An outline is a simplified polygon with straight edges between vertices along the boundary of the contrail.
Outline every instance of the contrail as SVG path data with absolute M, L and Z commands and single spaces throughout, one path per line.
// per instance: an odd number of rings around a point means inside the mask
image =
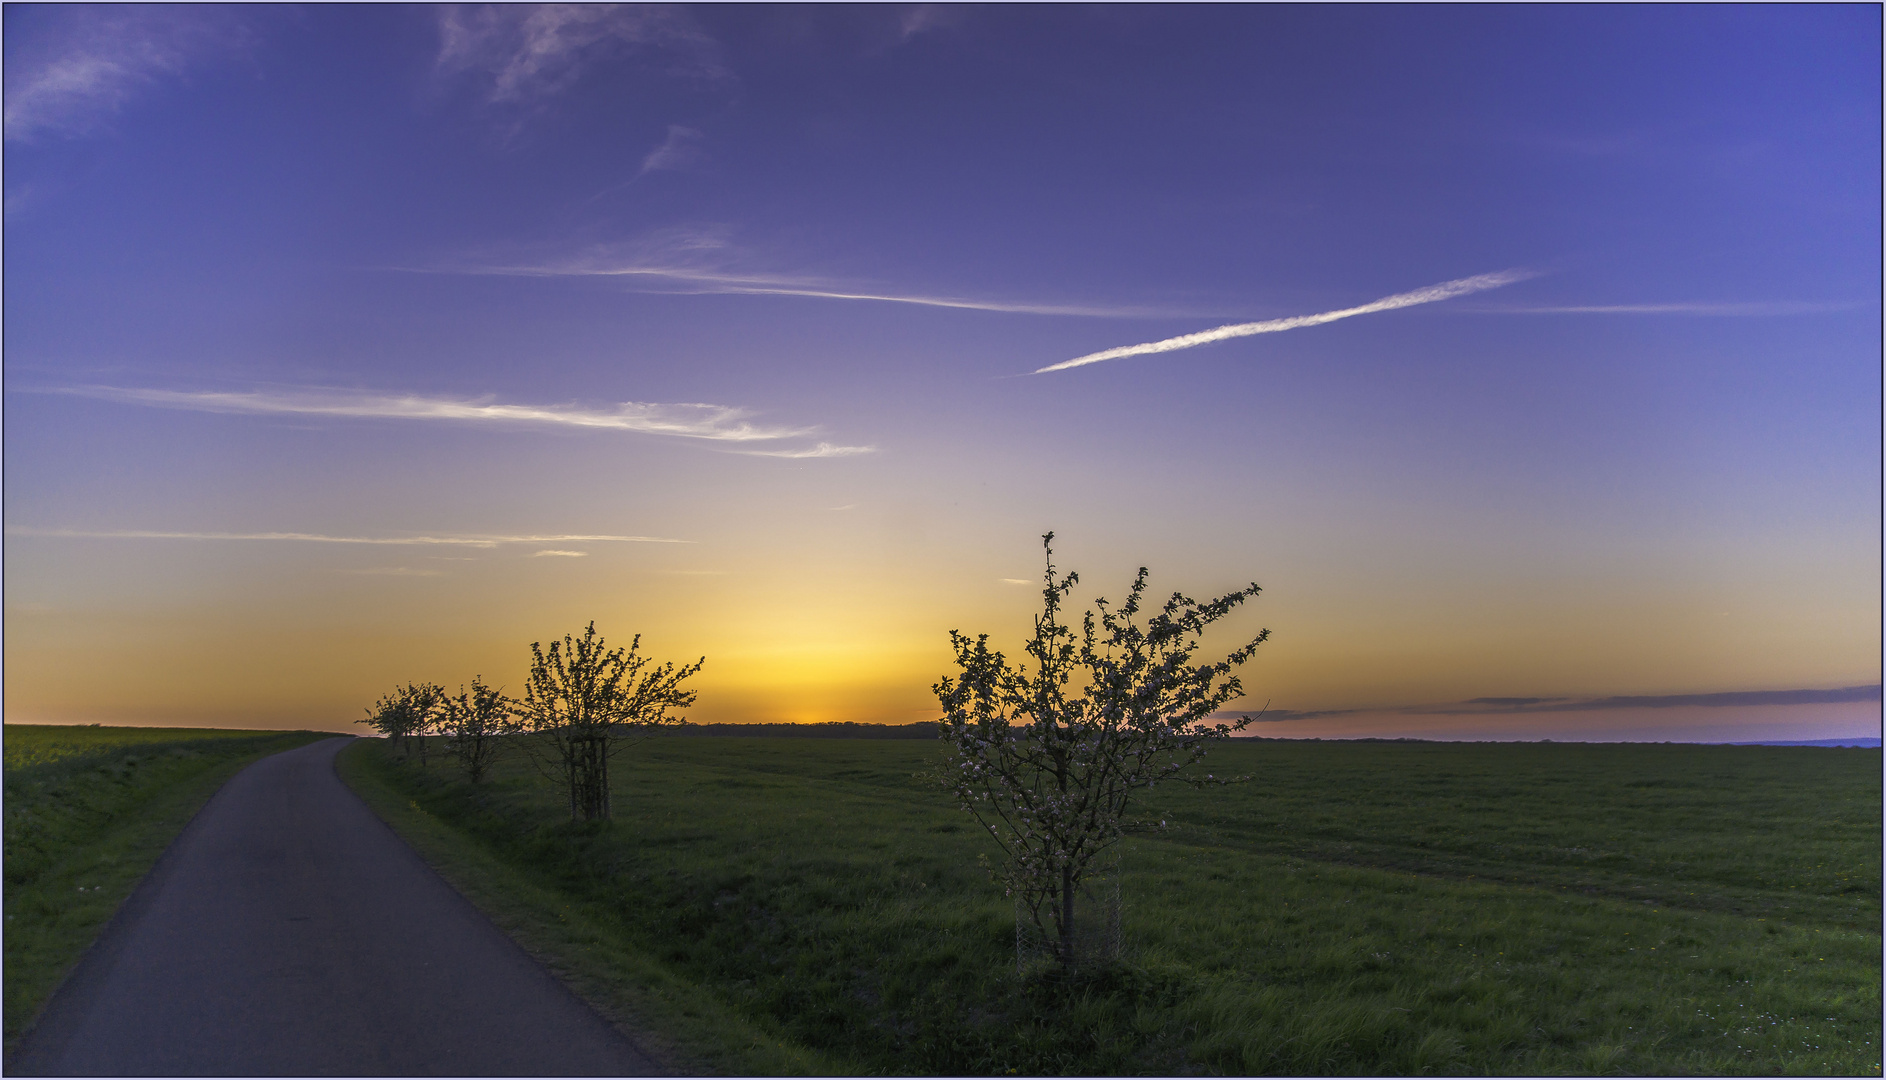
M 1036 369 L 1035 374 L 1052 372 L 1124 357 L 1181 350 L 1232 338 L 1282 331 L 1332 322 L 1354 316 L 1430 303 L 1499 287 L 1535 276 L 1535 272 L 1519 269 L 1503 271 L 1450 281 L 1387 297 L 1355 307 L 1321 313 L 1224 326 L 1158 341 L 1104 350 Z
M 234 533 L 226 532 L 172 532 L 132 530 L 96 531 L 9 527 L 6 531 L 9 535 L 58 538 L 223 540 L 228 541 L 283 541 L 373 545 L 440 545 L 491 548 L 502 544 L 574 542 L 614 542 L 693 543 L 687 540 L 646 536 L 608 535 L 541 535 L 425 536 L 400 538 L 339 536 L 320 534 L 289 532 Z

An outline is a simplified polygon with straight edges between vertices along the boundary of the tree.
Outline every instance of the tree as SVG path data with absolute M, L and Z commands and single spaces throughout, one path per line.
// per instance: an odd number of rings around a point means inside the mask
M 1267 629 L 1216 663 L 1192 664 L 1200 633 L 1261 591 L 1256 584 L 1202 604 L 1175 592 L 1158 613 L 1140 623 L 1148 572 L 1142 566 L 1123 605 L 1115 612 L 1103 598 L 1084 617 L 1079 635 L 1062 621 L 1062 609 L 1079 576 L 1056 577 L 1049 532 L 1043 538 L 1046 566 L 1043 610 L 1024 649 L 1035 665 L 1011 664 L 980 635 L 975 640 L 950 632 L 960 674 L 934 686 L 944 711 L 942 731 L 955 750 L 943 781 L 998 842 L 1007 860 L 996 876 L 1056 959 L 1065 966 L 1083 958 L 1078 953 L 1076 895 L 1099 857 L 1110 852 L 1131 823 L 1126 816 L 1133 793 L 1167 778 L 1200 786 L 1229 782 L 1184 773 L 1204 756 L 1209 744 L 1249 725 L 1251 716 L 1230 724 L 1207 722 L 1217 710 L 1243 693 L 1232 673 L 1270 635 Z
M 698 695 L 680 684 L 703 668 L 704 658 L 681 668 L 670 662 L 658 665 L 639 653 L 639 634 L 627 649 L 608 649 L 591 622 L 580 640 L 567 635 L 561 642 L 552 641 L 547 651 L 532 642 L 533 661 L 521 712 L 526 728 L 537 736 L 531 744 L 547 776 L 566 790 L 572 822 L 606 819 L 611 816 L 609 760 L 631 735 L 686 721 L 669 710 L 690 707 Z
M 518 731 L 516 716 L 519 704 L 474 676 L 469 692 L 462 687 L 459 696 L 443 696 L 440 727 L 446 738 L 446 752 L 456 757 L 471 783 L 481 782 L 499 748 L 501 737 Z
M 412 683 L 398 687 L 367 710 L 368 718 L 357 722 L 369 725 L 387 737 L 399 740 L 403 756 L 410 757 L 412 740 L 418 737 L 421 761 L 425 761 L 426 749 L 425 738 L 432 730 L 445 697 L 443 688 L 431 683 Z

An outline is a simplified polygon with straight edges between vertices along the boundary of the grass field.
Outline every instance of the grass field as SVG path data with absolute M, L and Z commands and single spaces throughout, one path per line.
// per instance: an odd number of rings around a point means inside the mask
M 617 774 L 617 822 L 584 827 L 561 822 L 558 796 L 515 758 L 475 791 L 444 765 L 399 764 L 387 743 L 363 740 L 341 755 L 350 780 L 479 902 L 608 1012 L 672 1037 L 675 1060 L 737 1072 L 841 1071 L 918 1074 L 1195 1073 L 1423 1073 L 1878 1074 L 1880 1069 L 1880 751 L 1632 745 L 1240 742 L 1214 753 L 1212 771 L 1254 777 L 1235 789 L 1159 791 L 1147 808 L 1172 827 L 1129 839 L 1123 858 L 1127 965 L 1079 980 L 1016 977 L 1012 912 L 975 864 L 992 846 L 941 792 L 912 776 L 940 760 L 934 742 L 657 738 L 628 751 Z
M 49 996 L 176 835 L 231 774 L 260 757 L 332 735 L 327 733 L 234 731 L 199 729 L 78 727 L 6 724 L 0 731 L 4 740 L 4 1022 L 7 1054 Z

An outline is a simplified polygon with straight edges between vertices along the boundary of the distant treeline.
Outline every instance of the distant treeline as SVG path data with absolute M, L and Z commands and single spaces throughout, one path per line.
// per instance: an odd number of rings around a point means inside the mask
M 747 724 L 720 723 L 702 724 L 690 723 L 666 730 L 661 734 L 681 736 L 765 737 L 844 738 L 867 739 L 935 739 L 939 737 L 940 726 L 934 721 L 923 721 L 900 725 L 845 722 L 823 723 L 769 723 Z

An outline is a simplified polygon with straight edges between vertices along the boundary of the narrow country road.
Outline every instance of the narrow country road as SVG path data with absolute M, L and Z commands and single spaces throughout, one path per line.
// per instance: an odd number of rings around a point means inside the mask
M 55 997 L 6 1070 L 13 1075 L 337 1075 L 652 1075 L 661 1071 L 443 881 L 338 779 L 332 758 L 350 739 L 336 738 L 263 759 L 232 778 L 180 835 Z

